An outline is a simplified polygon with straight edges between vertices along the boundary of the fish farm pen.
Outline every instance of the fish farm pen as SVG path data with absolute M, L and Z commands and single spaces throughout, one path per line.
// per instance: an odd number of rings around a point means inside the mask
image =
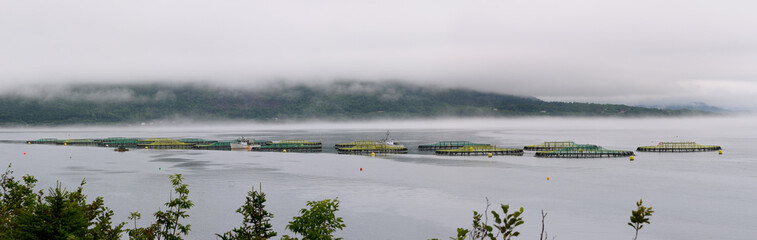
M 178 139 L 177 141 L 189 144 L 198 145 L 204 145 L 211 144 L 216 142 L 218 142 L 213 140 L 209 140 L 194 138 L 188 138 L 184 139 Z
M 315 146 L 320 146 L 323 144 L 320 142 L 311 142 L 304 140 L 299 139 L 297 140 L 283 140 L 276 143 L 284 144 L 297 144 Z M 274 144 L 276 144 L 274 143 L 270 143 L 268 144 L 265 145 Z
M 292 152 L 322 152 L 322 146 L 320 142 L 311 142 L 303 140 L 285 140 L 279 142 L 271 143 L 266 145 L 254 146 L 250 147 L 250 151 L 284 151 L 284 150 Z
M 473 146 L 465 146 L 455 149 L 448 149 L 436 150 L 437 155 L 463 156 L 480 155 L 514 155 L 521 156 L 525 153 L 522 149 L 510 148 L 500 148 L 493 145 L 475 145 Z
M 335 148 L 346 148 L 353 147 L 359 145 L 373 145 L 377 144 L 377 142 L 373 140 L 357 140 L 352 142 L 346 143 L 341 143 L 335 144 Z
M 96 145 L 100 146 L 105 147 L 138 147 L 136 146 L 142 142 L 137 141 L 139 140 L 138 139 L 132 138 L 112 137 L 113 138 L 99 139 L 98 139 L 93 140 L 99 144 Z
M 401 154 L 405 154 L 409 151 L 407 148 L 401 145 L 397 145 L 379 144 L 374 142 L 374 145 L 358 145 L 351 147 L 342 148 L 338 148 L 338 153 L 341 154 Z
M 723 149 L 719 146 L 715 146 L 701 145 L 694 142 L 661 142 L 655 146 L 646 146 L 638 147 L 636 151 L 649 152 L 688 152 L 711 151 L 715 151 Z
M 119 141 L 132 140 L 137 141 L 137 139 L 135 138 L 114 137 L 113 137 L 108 137 L 110 138 L 98 139 L 91 139 L 94 141 L 98 143 L 102 143 Z
M 432 144 L 419 145 L 418 148 L 419 150 L 424 151 L 436 150 L 445 149 L 457 149 L 466 146 L 488 146 L 491 144 L 487 144 L 473 143 L 469 141 L 440 141 L 440 142 Z
M 231 143 L 230 141 L 227 141 L 223 142 L 215 142 L 210 144 L 196 145 L 194 147 L 195 149 L 204 150 L 231 150 Z
M 141 143 L 137 145 L 139 147 L 151 149 L 192 149 L 194 146 L 194 144 L 181 142 L 177 140 L 164 138 L 157 139 L 148 139 L 144 141 L 140 140 Z
M 231 141 L 224 141 L 220 142 L 215 140 L 210 140 L 195 138 L 176 139 L 162 138 L 139 139 L 135 138 L 113 137 L 101 139 L 76 139 L 64 140 L 53 138 L 44 138 L 36 140 L 25 141 L 25 143 L 30 144 L 67 145 L 65 146 L 94 146 L 120 148 L 118 147 L 135 148 L 162 149 L 189 149 L 212 150 L 231 150 Z M 316 145 L 320 146 L 320 142 L 309 142 L 302 140 L 289 140 L 281 142 L 286 142 L 309 145 Z M 257 145 L 267 145 L 273 142 L 269 140 L 250 140 L 249 143 Z
M 493 145 L 472 143 L 468 141 L 441 141 L 433 144 L 419 145 L 419 150 L 434 150 L 437 155 L 463 156 L 480 155 L 523 155 L 525 150 L 541 150 L 536 152 L 535 157 L 552 158 L 597 158 L 634 156 L 634 151 L 614 150 L 609 150 L 596 145 L 580 145 L 571 141 L 545 142 L 541 144 L 526 146 L 522 149 L 502 148 Z M 37 140 L 17 141 L 17 143 L 75 146 L 95 146 L 117 148 L 168 149 L 226 150 L 231 150 L 232 141 L 220 141 L 195 138 L 174 139 L 166 138 L 153 138 L 147 139 L 116 137 L 99 139 L 70 139 L 42 138 Z M 336 144 L 338 154 L 405 154 L 409 151 L 405 146 L 392 144 L 391 140 L 387 142 L 366 140 Z M 297 139 L 274 142 L 267 140 L 247 140 L 249 146 L 244 148 L 250 151 L 280 151 L 303 152 L 322 152 L 322 143 Z M 699 145 L 694 142 L 662 142 L 655 146 L 646 146 L 638 147 L 636 151 L 651 152 L 684 152 L 715 151 L 722 150 L 720 146 Z
M 63 144 L 63 140 L 61 140 L 54 138 L 42 138 L 42 139 L 27 141 L 27 144 Z
M 524 146 L 526 147 L 522 148 L 527 151 L 554 151 L 569 147 L 574 147 L 579 146 L 572 141 L 554 141 L 552 142 L 545 142 L 541 144 Z
M 322 151 L 322 146 L 318 145 L 308 145 L 293 143 L 272 143 L 272 144 L 260 146 L 255 146 L 250 148 L 250 151 L 285 151 L 283 150 L 294 152 L 318 152 Z
M 89 139 L 71 139 L 63 141 L 62 142 L 63 145 L 76 146 L 96 146 L 97 144 L 98 143 L 94 141 Z
M 633 151 L 615 150 L 610 150 L 594 145 L 579 145 L 575 147 L 562 148 L 564 149 L 553 151 L 542 151 L 536 152 L 535 157 L 553 158 L 594 158 L 617 157 L 621 157 L 632 156 L 634 155 Z

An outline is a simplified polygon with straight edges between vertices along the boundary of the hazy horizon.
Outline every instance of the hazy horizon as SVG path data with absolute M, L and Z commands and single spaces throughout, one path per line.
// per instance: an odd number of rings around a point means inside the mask
M 731 106 L 716 106 L 710 103 L 702 101 L 680 102 L 644 102 L 628 103 L 609 101 L 611 102 L 596 102 L 591 99 L 553 99 L 549 97 L 539 97 L 514 93 L 502 93 L 495 90 L 478 89 L 461 86 L 457 87 L 429 85 L 393 80 L 377 82 L 341 79 L 328 82 L 301 82 L 273 81 L 256 85 L 242 86 L 237 86 L 214 82 L 163 82 L 159 81 L 145 82 L 102 82 L 96 83 L 76 82 L 43 84 L 35 83 L 20 85 L 10 88 L 0 88 L 0 96 L 7 96 L 54 101 L 62 99 L 79 101 L 102 102 L 120 102 L 160 100 L 173 96 L 172 88 L 179 88 L 190 87 L 200 89 L 215 89 L 221 92 L 231 91 L 237 94 L 244 92 L 251 93 L 264 93 L 270 91 L 279 91 L 283 88 L 304 86 L 315 89 L 336 93 L 347 93 L 356 94 L 381 92 L 383 96 L 395 100 L 403 95 L 395 88 L 423 89 L 425 91 L 435 91 L 451 89 L 460 89 L 478 91 L 482 93 L 501 94 L 525 98 L 534 98 L 548 102 L 571 102 L 609 104 L 622 104 L 632 106 L 651 108 L 671 109 L 673 110 L 686 108 L 692 110 L 699 110 L 717 113 L 740 114 L 750 114 L 755 109 Z M 138 96 L 131 87 L 145 87 L 143 86 L 169 87 L 157 92 L 152 96 Z
M 754 110 L 757 91 L 757 69 L 752 67 L 757 53 L 757 16 L 750 12 L 757 4 L 748 1 L 698 2 L 675 0 L 644 2 L 626 0 L 609 2 L 596 0 L 574 2 L 488 1 L 471 2 L 441 1 L 425 2 L 385 1 L 378 3 L 335 1 L 326 3 L 239 1 L 147 1 L 107 2 L 87 0 L 70 3 L 40 0 L 26 1 L 0 1 L 0 79 L 0 89 L 11 90 L 20 86 L 77 83 L 212 83 L 230 87 L 253 86 L 274 81 L 321 83 L 342 79 L 383 82 L 389 80 L 447 87 L 463 87 L 500 93 L 533 96 L 544 100 L 631 104 L 683 104 L 698 102 L 729 109 Z
M 29 131 L 33 130 L 46 131 L 114 131 L 122 128 L 126 131 L 138 131 L 171 132 L 178 129 L 195 128 L 199 131 L 224 131 L 230 129 L 249 128 L 257 131 L 276 130 L 311 130 L 315 131 L 344 130 L 373 130 L 383 132 L 389 130 L 414 130 L 453 129 L 473 129 L 488 128 L 492 130 L 499 130 L 516 127 L 539 126 L 545 126 L 544 130 L 560 130 L 565 126 L 553 123 L 558 122 L 564 123 L 569 122 L 571 126 L 588 128 L 593 127 L 597 129 L 610 128 L 615 128 L 619 126 L 643 126 L 646 130 L 655 129 L 662 130 L 673 127 L 681 127 L 681 123 L 684 119 L 687 125 L 694 128 L 698 125 L 712 124 L 714 122 L 721 124 L 725 129 L 729 126 L 743 126 L 748 125 L 757 128 L 757 114 L 733 114 L 717 116 L 656 117 L 624 118 L 620 117 L 495 117 L 456 118 L 452 117 L 409 119 L 342 120 L 338 121 L 313 119 L 309 120 L 286 120 L 278 122 L 269 122 L 250 120 L 224 120 L 208 121 L 189 119 L 165 119 L 145 122 L 144 126 L 140 123 L 129 123 L 86 125 L 76 124 L 49 126 L 3 127 L 1 132 Z

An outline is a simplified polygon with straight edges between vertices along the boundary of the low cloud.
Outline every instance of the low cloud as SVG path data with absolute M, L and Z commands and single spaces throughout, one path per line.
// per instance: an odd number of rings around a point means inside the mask
M 756 2 L 750 1 L 709 2 L 703 1 L 665 0 L 650 2 L 625 0 L 613 1 L 439 1 L 427 2 L 389 0 L 373 3 L 349 1 L 332 1 L 327 3 L 239 1 L 153 1 L 141 0 L 120 2 L 84 0 L 76 4 L 53 1 L 5 1 L 0 6 L 0 88 L 9 89 L 28 84 L 84 83 L 199 82 L 235 88 L 267 88 L 275 81 L 324 83 L 339 79 L 356 79 L 362 81 L 383 81 L 390 79 L 440 87 L 463 87 L 486 91 L 574 101 L 633 103 L 642 100 L 711 102 L 723 106 L 756 108 L 753 94 L 757 80 L 757 30 Z M 74 94 L 90 99 L 130 99 L 129 92 Z
M 94 86 L 74 85 L 67 85 L 60 84 L 56 85 L 33 85 L 17 87 L 12 88 L 12 92 L 7 90 L 0 92 L 3 96 L 16 97 L 46 101 L 58 101 L 62 100 L 67 101 L 107 102 L 136 102 L 159 101 L 170 100 L 176 97 L 172 91 L 168 90 L 159 90 L 153 94 L 143 95 L 136 94 L 133 89 L 116 85 L 98 85 Z
M 116 87 L 112 88 L 74 88 L 71 86 L 58 85 L 54 86 L 30 86 L 14 87 L 12 91 L 5 91 L 4 94 L 8 96 L 21 97 L 25 98 L 38 99 L 46 101 L 69 100 L 80 101 L 103 102 L 122 102 L 138 100 L 133 90 L 129 89 Z

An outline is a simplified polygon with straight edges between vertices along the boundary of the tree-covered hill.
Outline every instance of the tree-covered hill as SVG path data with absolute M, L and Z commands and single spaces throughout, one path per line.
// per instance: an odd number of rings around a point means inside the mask
M 180 117 L 205 120 L 221 119 L 270 121 L 307 119 L 311 118 L 342 120 L 384 118 L 470 117 L 525 116 L 675 116 L 706 113 L 701 111 L 681 110 L 666 110 L 610 104 L 547 102 L 534 98 L 483 92 L 464 89 L 446 89 L 426 88 L 401 83 L 337 82 L 318 86 L 274 84 L 270 87 L 263 86 L 252 89 L 238 89 L 189 84 L 183 85 L 149 84 L 117 85 L 74 85 L 64 87 L 60 90 L 39 90 L 28 93 L 7 93 L 0 96 L 0 123 L 4 125 L 26 124 L 35 125 L 133 123 Z

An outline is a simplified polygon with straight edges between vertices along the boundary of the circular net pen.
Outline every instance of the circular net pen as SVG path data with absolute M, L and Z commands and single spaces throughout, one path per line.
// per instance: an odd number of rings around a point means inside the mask
M 335 144 L 335 148 L 339 149 L 340 148 L 348 148 L 360 145 L 375 145 L 378 143 L 374 140 L 357 140 L 347 143 L 341 143 Z
M 196 149 L 203 150 L 231 150 L 231 142 L 229 141 L 225 141 L 223 142 L 215 142 L 210 144 L 194 145 L 195 150 Z
M 109 139 L 104 139 L 100 142 L 98 144 L 99 146 L 108 147 L 137 147 L 137 145 L 141 143 L 137 139 L 121 138 L 111 138 Z
M 100 143 L 108 142 L 119 141 L 128 140 L 132 140 L 136 141 L 138 139 L 134 138 L 116 137 L 108 137 L 110 138 L 97 139 L 93 139 L 93 141 Z
M 60 140 L 56 138 L 43 138 L 41 139 L 27 141 L 27 144 L 63 144 L 63 140 Z
M 138 139 L 138 142 L 141 144 L 139 145 L 154 143 L 152 142 L 167 141 L 176 141 L 176 140 L 168 138 L 150 138 L 148 139 Z
M 559 150 L 551 151 L 542 151 L 536 152 L 535 157 L 553 158 L 600 158 L 621 157 L 632 156 L 634 155 L 633 151 L 615 150 L 610 150 L 594 145 L 577 145 L 579 146 L 564 148 Z
M 527 151 L 554 151 L 559 150 L 570 147 L 574 147 L 579 146 L 572 141 L 554 141 L 552 142 L 545 142 L 541 144 L 524 146 L 526 147 L 522 148 Z
M 709 151 L 713 151 L 722 150 L 721 146 L 707 145 L 701 145 L 694 142 L 661 142 L 655 146 L 646 146 L 638 147 L 636 151 L 649 152 L 692 152 Z
M 310 145 L 303 143 L 293 143 L 279 142 L 277 143 L 272 143 L 268 145 L 256 146 L 251 147 L 249 151 L 266 151 L 270 152 L 275 151 L 281 151 L 285 150 L 291 152 L 318 152 L 322 151 L 322 145 Z
M 150 139 L 143 141 L 139 141 L 144 143 L 137 144 L 140 147 L 146 147 L 150 149 L 192 149 L 194 146 L 194 144 L 185 143 L 177 140 L 171 139 L 166 139 L 163 138 L 159 139 Z
M 474 142 L 466 141 L 442 141 L 432 144 L 418 145 L 418 149 L 422 151 L 427 151 L 445 149 L 456 149 L 467 146 L 488 146 L 491 144 L 472 143 Z
M 65 145 L 72 146 L 96 146 L 97 144 L 98 143 L 93 140 L 89 139 L 70 139 L 68 140 L 63 141 L 64 146 Z
M 404 154 L 408 153 L 408 149 L 401 145 L 376 144 L 375 141 L 373 145 L 358 145 L 351 147 L 342 148 L 338 148 L 338 154 L 369 154 L 373 153 L 378 154 Z
M 198 145 L 204 145 L 211 144 L 216 142 L 218 141 L 213 140 L 209 140 L 198 138 L 187 138 L 183 139 L 179 139 L 178 141 L 189 144 Z
M 496 146 L 492 145 L 476 145 L 474 146 L 464 146 L 460 148 L 456 149 L 450 149 L 436 150 L 437 155 L 463 156 L 480 155 L 514 155 L 521 156 L 525 153 L 522 149 L 510 148 L 500 148 Z
M 298 139 L 294 140 L 283 140 L 278 142 L 278 143 L 283 144 L 296 144 L 312 146 L 320 146 L 323 144 L 320 142 L 312 142 L 304 140 Z M 276 143 L 271 143 L 274 144 Z

